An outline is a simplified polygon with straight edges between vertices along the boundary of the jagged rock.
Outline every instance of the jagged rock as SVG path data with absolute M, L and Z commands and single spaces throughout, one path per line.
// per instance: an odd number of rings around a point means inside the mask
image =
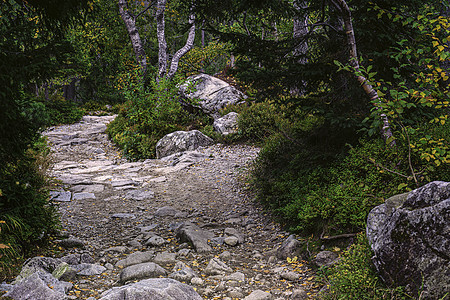
M 230 274 L 224 277 L 224 280 L 231 281 L 244 282 L 245 280 L 245 275 L 243 273 L 239 272 L 235 272 L 235 273 Z
M 71 188 L 71 189 L 74 193 L 78 193 L 82 192 L 87 193 L 98 193 L 103 191 L 105 187 L 104 185 L 100 184 L 94 184 L 92 185 L 77 185 Z
M 61 262 L 57 259 L 49 257 L 34 257 L 27 260 L 24 264 L 19 275 L 15 279 L 13 283 L 16 283 L 29 276 L 37 272 L 48 273 L 52 273 L 58 266 Z
M 151 300 L 200 300 L 202 299 L 193 288 L 186 284 L 181 283 L 173 279 L 165 278 L 156 278 L 143 280 L 120 287 L 116 287 L 103 293 L 101 296 L 100 300 L 115 300 L 119 299 L 128 300 L 140 299 Z
M 238 243 L 243 244 L 245 240 L 245 235 L 240 232 L 234 228 L 227 228 L 224 230 L 224 234 L 227 236 L 233 236 L 238 238 Z
M 156 146 L 156 152 L 157 158 L 161 158 L 179 152 L 196 150 L 199 147 L 204 146 L 208 146 L 213 144 L 213 140 L 197 130 L 193 130 L 191 131 L 177 131 L 169 134 L 165 136 L 159 140 Z
M 150 263 L 145 263 L 133 265 L 129 266 L 122 270 L 120 274 L 120 282 L 124 283 L 131 280 L 137 280 L 147 278 L 153 278 L 161 276 L 166 276 L 167 274 L 165 270 L 160 266 L 152 262 L 148 262 Z
M 435 181 L 408 193 L 395 196 L 389 199 L 383 204 L 376 207 L 369 213 L 367 225 L 367 236 L 374 254 L 373 263 L 383 279 L 390 284 L 404 285 L 413 294 L 417 294 L 423 285 L 422 299 L 441 299 L 450 289 L 450 266 L 449 262 L 450 244 L 450 182 Z
M 157 247 L 161 246 L 166 243 L 168 242 L 163 238 L 159 236 L 155 235 L 155 236 L 150 237 L 145 243 L 146 246 Z
M 191 244 L 198 253 L 209 252 L 213 250 L 209 244 L 208 246 L 208 240 L 212 239 L 215 235 L 211 232 L 203 229 L 191 223 L 187 223 L 180 226 L 176 231 L 176 235 L 178 239 L 182 242 L 186 242 Z
M 229 134 L 236 133 L 238 128 L 238 114 L 235 112 L 231 112 L 226 115 L 222 117 L 215 120 L 213 124 L 213 127 L 215 130 L 223 135 L 227 135 Z
M 151 261 L 153 259 L 154 255 L 154 251 L 150 251 L 142 252 L 138 251 L 129 255 L 124 259 L 120 260 L 116 263 L 116 267 L 127 267 L 133 265 L 139 264 Z
M 273 298 L 271 294 L 271 293 L 260 290 L 256 290 L 249 295 L 244 298 L 244 300 L 272 300 Z
M 136 217 L 136 215 L 135 214 L 127 213 L 117 213 L 112 215 L 111 214 L 111 218 L 122 219 L 135 219 Z
M 104 252 L 111 253 L 124 253 L 129 251 L 129 248 L 125 246 L 114 246 L 116 247 L 112 247 L 105 250 Z
M 301 244 L 295 237 L 295 235 L 290 235 L 282 244 L 277 250 L 276 252 L 276 256 L 278 259 L 285 260 L 289 257 L 292 258 L 296 256 L 299 256 L 301 251 Z
M 304 289 L 300 288 L 296 288 L 298 289 L 293 290 L 293 292 L 290 298 L 290 299 L 295 300 L 301 300 L 308 299 L 308 297 L 307 293 Z
M 181 262 L 178 262 L 175 266 L 173 270 L 173 273 L 169 274 L 169 277 L 181 282 L 191 282 L 192 277 L 193 278 L 198 276 L 197 275 L 190 267 L 185 264 Z
M 77 273 L 77 275 L 87 276 L 98 275 L 102 273 L 106 270 L 106 268 L 100 265 L 96 264 L 91 264 L 84 263 L 77 265 L 73 265 L 72 267 Z
M 239 239 L 237 237 L 233 236 L 229 236 L 224 239 L 224 243 L 230 246 L 234 246 L 238 245 L 239 241 Z
M 82 192 L 78 193 L 74 193 L 73 196 L 73 200 L 81 200 L 90 199 L 94 199 L 96 198 L 94 193 Z
M 185 84 L 179 86 L 179 91 L 181 96 L 187 99 L 200 99 L 198 106 L 201 110 L 215 118 L 220 117 L 219 111 L 228 105 L 238 103 L 247 97 L 243 93 L 238 90 L 224 81 L 206 74 L 193 75 L 187 79 Z
M 50 274 L 39 271 L 29 276 L 13 285 L 12 289 L 6 294 L 3 296 L 18 300 L 34 299 L 39 300 L 56 300 L 67 299 L 66 292 L 72 288 L 72 284 L 67 282 L 60 282 Z
M 314 260 L 314 263 L 319 267 L 326 266 L 330 266 L 337 262 L 338 256 L 338 254 L 330 251 L 320 251 L 316 256 Z
M 207 275 L 223 275 L 223 274 L 232 272 L 233 270 L 227 265 L 219 259 L 217 258 L 212 258 L 205 269 L 204 268 L 204 273 Z
M 281 274 L 281 278 L 292 281 L 295 281 L 299 279 L 300 278 L 300 274 L 296 272 L 290 271 L 286 271 L 288 272 L 282 272 Z
M 165 206 L 160 208 L 155 211 L 155 216 L 163 217 L 170 216 L 175 216 L 179 211 L 172 207 L 168 206 Z
M 165 251 L 164 252 L 158 253 L 154 259 L 153 261 L 157 264 L 165 266 L 166 265 L 175 264 L 176 260 L 176 253 L 172 253 Z
M 141 201 L 146 199 L 150 199 L 154 198 L 154 192 L 147 190 L 135 190 L 128 192 L 125 196 L 126 199 L 131 199 L 137 201 Z
M 50 200 L 62 202 L 70 202 L 72 197 L 72 193 L 69 191 L 50 191 Z

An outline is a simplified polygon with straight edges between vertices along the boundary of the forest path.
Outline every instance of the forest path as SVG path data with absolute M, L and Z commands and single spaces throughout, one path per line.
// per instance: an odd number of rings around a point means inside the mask
M 251 162 L 256 158 L 259 149 L 251 146 L 239 145 L 226 146 L 219 144 L 163 159 L 152 159 L 136 162 L 129 162 L 120 157 L 119 151 L 109 141 L 105 132 L 107 123 L 113 120 L 114 116 L 86 116 L 76 124 L 53 127 L 45 132 L 52 149 L 52 159 L 51 176 L 61 181 L 60 190 L 52 193 L 60 214 L 64 232 L 67 238 L 59 242 L 67 249 L 62 253 L 70 265 L 68 257 L 81 257 L 80 263 L 90 263 L 93 270 L 79 273 L 73 280 L 74 288 L 68 292 L 69 299 L 100 298 L 103 292 L 126 282 L 146 278 L 145 270 L 126 276 L 122 273 L 129 263 L 122 261 L 127 257 L 136 259 L 133 264 L 151 261 L 163 267 L 167 273 L 162 277 L 170 277 L 191 285 L 205 299 L 293 299 L 302 299 L 314 296 L 317 292 L 312 273 L 306 262 L 300 260 L 289 263 L 276 257 L 276 250 L 289 235 L 272 222 L 243 191 L 242 177 L 246 175 Z M 247 298 L 255 290 L 267 291 L 271 294 L 261 294 L 263 298 Z M 218 266 L 211 263 L 214 258 L 226 265 Z

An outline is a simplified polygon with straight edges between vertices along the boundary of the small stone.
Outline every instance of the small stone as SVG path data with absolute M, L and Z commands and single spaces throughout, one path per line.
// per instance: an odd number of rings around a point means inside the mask
M 137 217 L 133 214 L 127 213 L 116 213 L 118 214 L 114 214 L 110 217 L 112 218 L 123 219 L 134 219 Z
M 154 247 L 162 246 L 163 244 L 167 243 L 167 241 L 161 237 L 156 235 L 148 239 L 146 243 L 145 241 L 145 246 L 149 246 Z
M 176 262 L 176 253 L 171 253 L 164 251 L 166 252 L 158 253 L 156 256 L 153 261 L 158 264 L 163 265 L 175 264 Z
M 281 273 L 281 278 L 292 281 L 295 281 L 299 279 L 300 278 L 300 274 L 297 273 L 292 271 L 287 271 L 289 272 L 285 272 Z
M 316 256 L 314 260 L 314 263 L 319 267 L 326 266 L 330 266 L 334 264 L 338 258 L 338 254 L 330 251 L 320 251 Z
M 94 193 L 82 192 L 80 193 L 74 193 L 73 196 L 73 200 L 79 200 L 92 199 L 96 199 L 96 197 Z
M 293 292 L 290 298 L 290 299 L 295 300 L 303 300 L 308 298 L 307 292 L 304 290 L 300 288 L 296 288 L 298 289 L 293 290 Z
M 236 246 L 239 242 L 238 238 L 234 236 L 229 236 L 224 239 L 225 244 L 229 245 L 230 246 Z
M 266 292 L 261 290 L 256 290 L 249 295 L 244 298 L 244 300 L 272 300 L 273 298 L 271 294 L 271 293 Z
M 177 252 L 177 256 L 184 256 L 184 257 L 188 256 L 191 251 L 189 250 L 191 249 L 181 249 Z
M 214 258 L 212 259 L 211 259 L 208 265 L 204 270 L 204 273 L 207 275 L 222 275 L 226 273 L 232 272 L 233 270 L 218 258 Z
M 62 202 L 70 202 L 72 197 L 72 193 L 69 191 L 50 191 L 50 200 Z
M 199 286 L 203 285 L 204 281 L 200 278 L 199 277 L 195 277 L 191 279 L 191 284 Z
M 77 270 L 77 275 L 86 276 L 98 275 L 102 273 L 106 270 L 106 268 L 100 265 L 96 264 L 81 264 L 73 266 L 73 268 L 76 272 Z
M 229 260 L 231 257 L 231 253 L 229 251 L 225 251 L 223 252 L 218 256 L 222 259 L 225 260 Z
M 84 246 L 84 242 L 79 239 L 73 238 L 70 238 L 62 240 L 58 243 L 61 247 L 68 248 L 83 248 Z
M 245 296 L 244 295 L 242 292 L 234 290 L 230 290 L 232 291 L 229 291 L 227 295 L 229 295 L 227 296 L 233 299 L 238 298 L 236 299 L 241 299 Z
M 104 265 L 106 269 L 110 270 L 114 269 L 114 267 L 111 263 L 107 263 Z
M 162 207 L 156 210 L 155 215 L 156 216 L 162 217 L 171 216 L 173 217 L 174 216 L 178 213 L 180 212 L 174 208 L 169 206 L 164 206 L 166 207 Z
M 137 249 L 141 249 L 143 246 L 139 241 L 135 240 L 132 240 L 128 242 L 128 245 L 132 248 Z

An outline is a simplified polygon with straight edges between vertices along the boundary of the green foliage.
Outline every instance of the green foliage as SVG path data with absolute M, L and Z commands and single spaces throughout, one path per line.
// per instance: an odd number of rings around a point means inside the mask
M 185 110 L 184 110 L 177 93 L 176 83 L 161 78 L 159 83 L 152 81 L 150 85 L 150 89 L 147 89 L 139 78 L 131 73 L 127 79 L 124 79 L 122 83 L 125 88 L 122 92 L 126 100 L 119 113 L 116 119 L 108 125 L 108 134 L 117 145 L 121 148 L 126 156 L 131 159 L 152 158 L 156 156 L 155 148 L 157 141 L 167 134 L 179 130 L 184 130 L 188 127 L 193 129 L 200 128 L 206 124 L 206 119 L 192 116 Z
M 260 153 L 253 175 L 253 183 L 259 198 L 274 214 L 278 219 L 292 230 L 301 232 L 330 235 L 364 230 L 367 216 L 371 208 L 379 204 L 392 195 L 409 190 L 433 180 L 450 180 L 450 175 L 444 165 L 430 167 L 426 162 L 420 159 L 420 154 L 410 150 L 409 145 L 417 142 L 427 134 L 434 134 L 448 144 L 448 126 L 429 124 L 413 134 L 407 135 L 401 131 L 394 132 L 397 137 L 397 147 L 389 147 L 380 139 L 362 139 L 358 141 L 358 134 L 338 130 L 322 119 L 310 114 L 298 112 L 294 114 L 291 110 L 277 106 L 269 111 L 268 104 L 261 104 L 253 108 L 266 106 L 265 110 L 259 109 L 258 113 L 265 112 L 264 117 L 260 117 L 250 108 L 243 112 L 241 118 L 248 121 L 259 120 L 256 124 L 267 124 L 261 128 L 248 126 L 258 133 L 257 137 L 264 137 L 264 145 Z M 352 141 L 353 148 L 345 142 Z M 261 122 L 261 120 L 270 120 L 270 122 Z
M 328 269 L 322 270 L 322 278 L 327 284 L 328 290 L 323 296 L 324 299 L 352 299 L 356 300 L 373 299 L 411 299 L 402 290 L 402 288 L 398 288 L 392 289 L 385 287 L 377 275 L 371 262 L 372 253 L 368 242 L 363 233 L 357 235 L 357 241 L 348 249 L 344 251 L 338 263 Z
M 228 62 L 228 56 L 230 48 L 229 44 L 213 41 L 204 47 L 195 47 L 188 52 L 180 61 L 179 72 L 188 75 L 186 76 L 199 73 L 199 72 L 213 75 L 223 70 Z

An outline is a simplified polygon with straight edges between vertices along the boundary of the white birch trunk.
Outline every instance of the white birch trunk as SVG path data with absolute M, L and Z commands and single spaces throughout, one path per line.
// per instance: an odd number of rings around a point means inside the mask
M 345 0 L 332 0 L 341 10 L 343 18 L 347 39 L 347 43 L 349 47 L 350 65 L 359 73 L 360 69 L 358 56 L 357 52 L 356 43 L 351 17 L 351 13 L 349 8 Z M 390 141 L 391 146 L 395 144 L 387 115 L 380 111 L 380 118 L 383 124 L 381 131 L 381 133 L 385 141 Z M 356 75 L 357 79 L 363 88 L 366 94 L 369 96 L 370 100 L 376 102 L 379 98 L 377 92 L 373 88 L 367 81 L 365 77 L 361 75 Z M 381 107 L 377 104 L 377 109 L 381 111 Z
M 142 41 L 141 41 L 139 33 L 136 26 L 136 21 L 134 17 L 129 13 L 128 9 L 127 0 L 119 0 L 118 2 L 120 15 L 123 20 L 129 36 L 135 54 L 136 60 L 141 68 L 143 76 L 146 72 L 147 68 L 147 62 L 145 53 Z

